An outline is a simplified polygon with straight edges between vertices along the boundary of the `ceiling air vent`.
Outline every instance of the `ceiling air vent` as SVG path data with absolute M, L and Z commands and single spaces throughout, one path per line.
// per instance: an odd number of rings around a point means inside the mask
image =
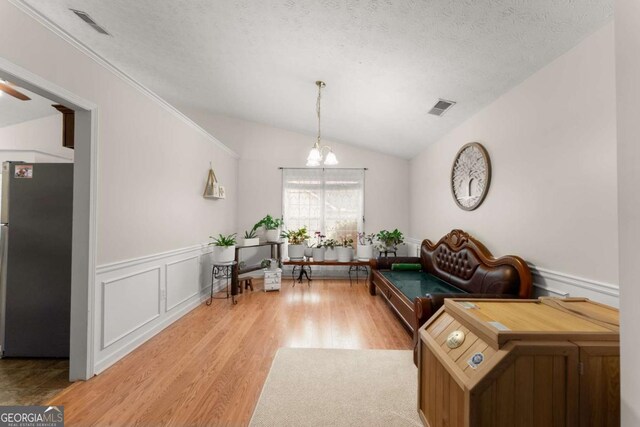
M 70 10 L 74 13 L 81 19 L 88 24 L 95 30 L 99 33 L 105 35 L 111 35 L 104 28 L 99 25 L 85 12 L 79 10 L 71 9 Z
M 454 105 L 457 104 L 455 103 L 457 102 L 440 99 L 439 100 L 428 112 L 430 114 L 438 116 L 441 116 Z

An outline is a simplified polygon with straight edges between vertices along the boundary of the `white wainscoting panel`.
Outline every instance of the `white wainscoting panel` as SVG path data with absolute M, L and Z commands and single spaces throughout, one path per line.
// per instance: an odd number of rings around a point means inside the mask
M 166 286 L 167 290 L 166 309 L 168 311 L 174 308 L 199 294 L 201 287 L 199 269 L 199 256 L 198 255 L 166 264 Z
M 101 348 L 106 348 L 125 336 L 130 334 L 160 316 L 161 287 L 160 278 L 160 267 L 152 267 L 152 268 L 102 282 L 102 344 Z
M 210 247 L 205 244 L 99 266 L 96 275 L 96 299 L 94 309 L 95 332 L 94 337 L 94 371 L 100 373 L 130 352 L 207 299 L 210 293 L 212 256 Z M 213 285 L 216 291 L 226 286 L 226 281 L 216 280 Z

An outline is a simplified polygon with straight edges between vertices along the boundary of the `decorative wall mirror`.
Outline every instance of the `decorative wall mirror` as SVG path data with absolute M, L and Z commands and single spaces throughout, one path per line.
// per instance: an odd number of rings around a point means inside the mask
M 453 197 L 456 203 L 461 209 L 469 211 L 476 209 L 483 201 L 489 189 L 491 174 L 490 158 L 485 148 L 480 144 L 476 142 L 472 142 L 465 145 L 459 150 L 454 160 L 451 173 L 451 187 Z

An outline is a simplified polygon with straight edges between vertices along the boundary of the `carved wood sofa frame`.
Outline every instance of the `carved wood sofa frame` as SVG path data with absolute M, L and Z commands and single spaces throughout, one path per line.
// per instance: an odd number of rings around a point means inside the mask
M 532 275 L 527 263 L 520 257 L 511 255 L 495 258 L 481 242 L 462 230 L 455 229 L 443 237 L 435 244 L 426 238 L 422 243 L 419 257 L 400 257 L 380 258 L 372 262 L 372 272 L 369 285 L 370 295 L 376 295 L 377 288 L 414 335 L 414 343 L 419 328 L 443 305 L 445 298 L 530 298 L 532 290 Z M 423 271 L 433 275 L 467 293 L 429 294 L 418 297 L 412 301 L 380 272 L 390 270 L 393 263 L 421 263 Z

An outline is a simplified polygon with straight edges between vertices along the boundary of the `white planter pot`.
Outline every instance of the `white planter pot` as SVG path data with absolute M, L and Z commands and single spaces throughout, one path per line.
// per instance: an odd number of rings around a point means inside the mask
M 243 246 L 255 246 L 259 244 L 259 238 L 248 238 L 250 239 L 245 238 L 244 240 L 243 238 Z
M 321 262 L 325 260 L 325 249 L 326 248 L 323 247 L 319 248 L 313 248 L 312 251 L 312 257 L 314 261 L 316 261 Z
M 326 248 L 325 250 L 324 257 L 325 261 L 336 261 L 337 259 L 337 252 L 335 248 Z
M 304 256 L 308 258 L 312 257 L 313 252 L 313 248 L 307 247 L 305 247 L 304 252 Z
M 353 250 L 351 247 L 338 247 L 337 250 L 337 261 L 340 262 L 349 262 L 352 260 Z
M 235 245 L 228 247 L 214 246 L 213 255 L 213 259 L 215 263 L 226 263 L 234 261 L 235 257 Z
M 266 230 L 265 233 L 265 238 L 267 242 L 278 242 L 280 238 L 280 232 L 279 228 L 274 230 Z
M 290 259 L 293 260 L 302 260 L 304 257 L 305 248 L 306 246 L 301 244 L 297 245 L 293 245 L 289 244 L 288 247 L 288 254 Z
M 357 250 L 357 258 L 360 260 L 369 260 L 374 257 L 373 256 L 373 245 L 369 244 L 367 245 L 358 245 Z

